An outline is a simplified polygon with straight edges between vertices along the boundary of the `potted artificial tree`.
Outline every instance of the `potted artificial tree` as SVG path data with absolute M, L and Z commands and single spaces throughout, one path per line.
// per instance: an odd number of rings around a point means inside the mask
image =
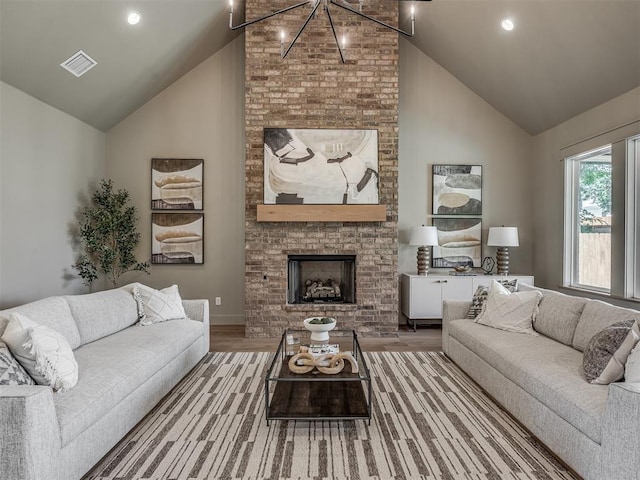
M 83 219 L 80 224 L 79 235 L 82 251 L 73 267 L 77 270 L 85 285 L 89 286 L 103 274 L 115 288 L 121 275 L 130 271 L 142 271 L 148 274 L 150 266 L 148 262 L 138 262 L 133 252 L 141 239 L 136 227 L 137 217 L 135 208 L 129 204 L 129 193 L 123 189 L 114 190 L 112 181 L 103 179 L 100 183 L 100 188 L 92 195 L 92 204 L 83 210 Z

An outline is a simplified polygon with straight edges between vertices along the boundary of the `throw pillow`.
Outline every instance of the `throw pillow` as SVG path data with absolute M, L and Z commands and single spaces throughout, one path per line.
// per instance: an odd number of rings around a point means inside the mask
M 9 323 L 2 337 L 16 359 L 25 369 L 37 384 L 51 386 L 55 391 L 64 392 L 75 386 L 78 380 L 78 366 L 69 343 L 63 335 L 48 327 L 37 323 L 22 314 L 12 312 L 9 316 Z
M 138 304 L 138 309 L 140 320 L 139 325 L 146 326 L 165 321 L 179 319 L 187 319 L 177 285 L 173 285 L 159 291 L 141 284 L 134 286 L 133 293 L 134 298 Z
M 633 349 L 630 354 L 626 361 L 625 365 L 625 369 L 624 376 L 625 382 L 634 383 L 640 383 L 640 343 L 638 343 Z
M 593 336 L 583 353 L 583 366 L 585 377 L 590 383 L 604 385 L 617 381 L 623 378 L 625 374 L 624 366 L 631 352 L 640 339 L 640 329 L 636 320 L 629 320 L 612 324 Z
M 12 355 L 8 347 L 5 343 L 0 341 L 0 385 L 35 385 L 34 381 Z
M 472 299 L 472 303 L 467 316 L 468 319 L 475 319 L 481 313 L 486 301 L 489 289 L 489 286 L 483 285 L 479 285 Z M 511 292 L 516 292 L 518 284 L 518 278 L 510 280 L 494 280 L 501 284 Z
M 490 288 L 485 305 L 484 309 L 475 321 L 480 324 L 508 331 L 533 335 L 538 335 L 533 329 L 533 322 L 541 296 L 541 292 L 516 292 L 512 293 L 498 282 L 494 280 Z

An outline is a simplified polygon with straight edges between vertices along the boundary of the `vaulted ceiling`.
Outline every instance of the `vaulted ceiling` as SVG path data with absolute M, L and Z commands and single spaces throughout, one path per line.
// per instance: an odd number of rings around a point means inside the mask
M 640 0 L 434 0 L 430 2 L 416 2 L 416 35 L 411 41 L 489 103 L 529 133 L 536 134 L 640 85 Z M 104 131 L 110 128 L 238 35 L 228 29 L 228 0 L 0 0 L 0 79 L 5 82 Z M 81 48 L 99 63 L 78 80 L 58 65 Z M 138 11 L 143 18 L 137 26 L 130 26 L 124 20 L 130 10 Z M 512 18 L 516 27 L 511 33 L 501 30 L 499 21 L 506 17 Z M 402 18 L 406 20 L 411 2 L 399 2 Z M 236 11 L 242 11 L 241 2 L 236 1 Z

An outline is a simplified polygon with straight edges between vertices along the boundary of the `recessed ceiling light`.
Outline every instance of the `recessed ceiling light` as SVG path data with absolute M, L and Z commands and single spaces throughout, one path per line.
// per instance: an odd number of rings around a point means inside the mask
M 132 12 L 128 15 L 127 19 L 128 23 L 132 25 L 135 25 L 139 23 L 141 17 L 140 16 L 137 12 Z
M 512 20 L 508 18 L 506 18 L 501 21 L 501 25 L 504 30 L 508 31 L 512 31 L 514 28 L 514 24 Z

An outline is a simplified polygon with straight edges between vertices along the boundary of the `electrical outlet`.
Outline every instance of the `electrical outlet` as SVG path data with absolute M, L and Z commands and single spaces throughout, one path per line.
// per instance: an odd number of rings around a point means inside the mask
M 215 305 L 218 306 L 222 305 L 222 302 L 221 297 L 215 297 Z

